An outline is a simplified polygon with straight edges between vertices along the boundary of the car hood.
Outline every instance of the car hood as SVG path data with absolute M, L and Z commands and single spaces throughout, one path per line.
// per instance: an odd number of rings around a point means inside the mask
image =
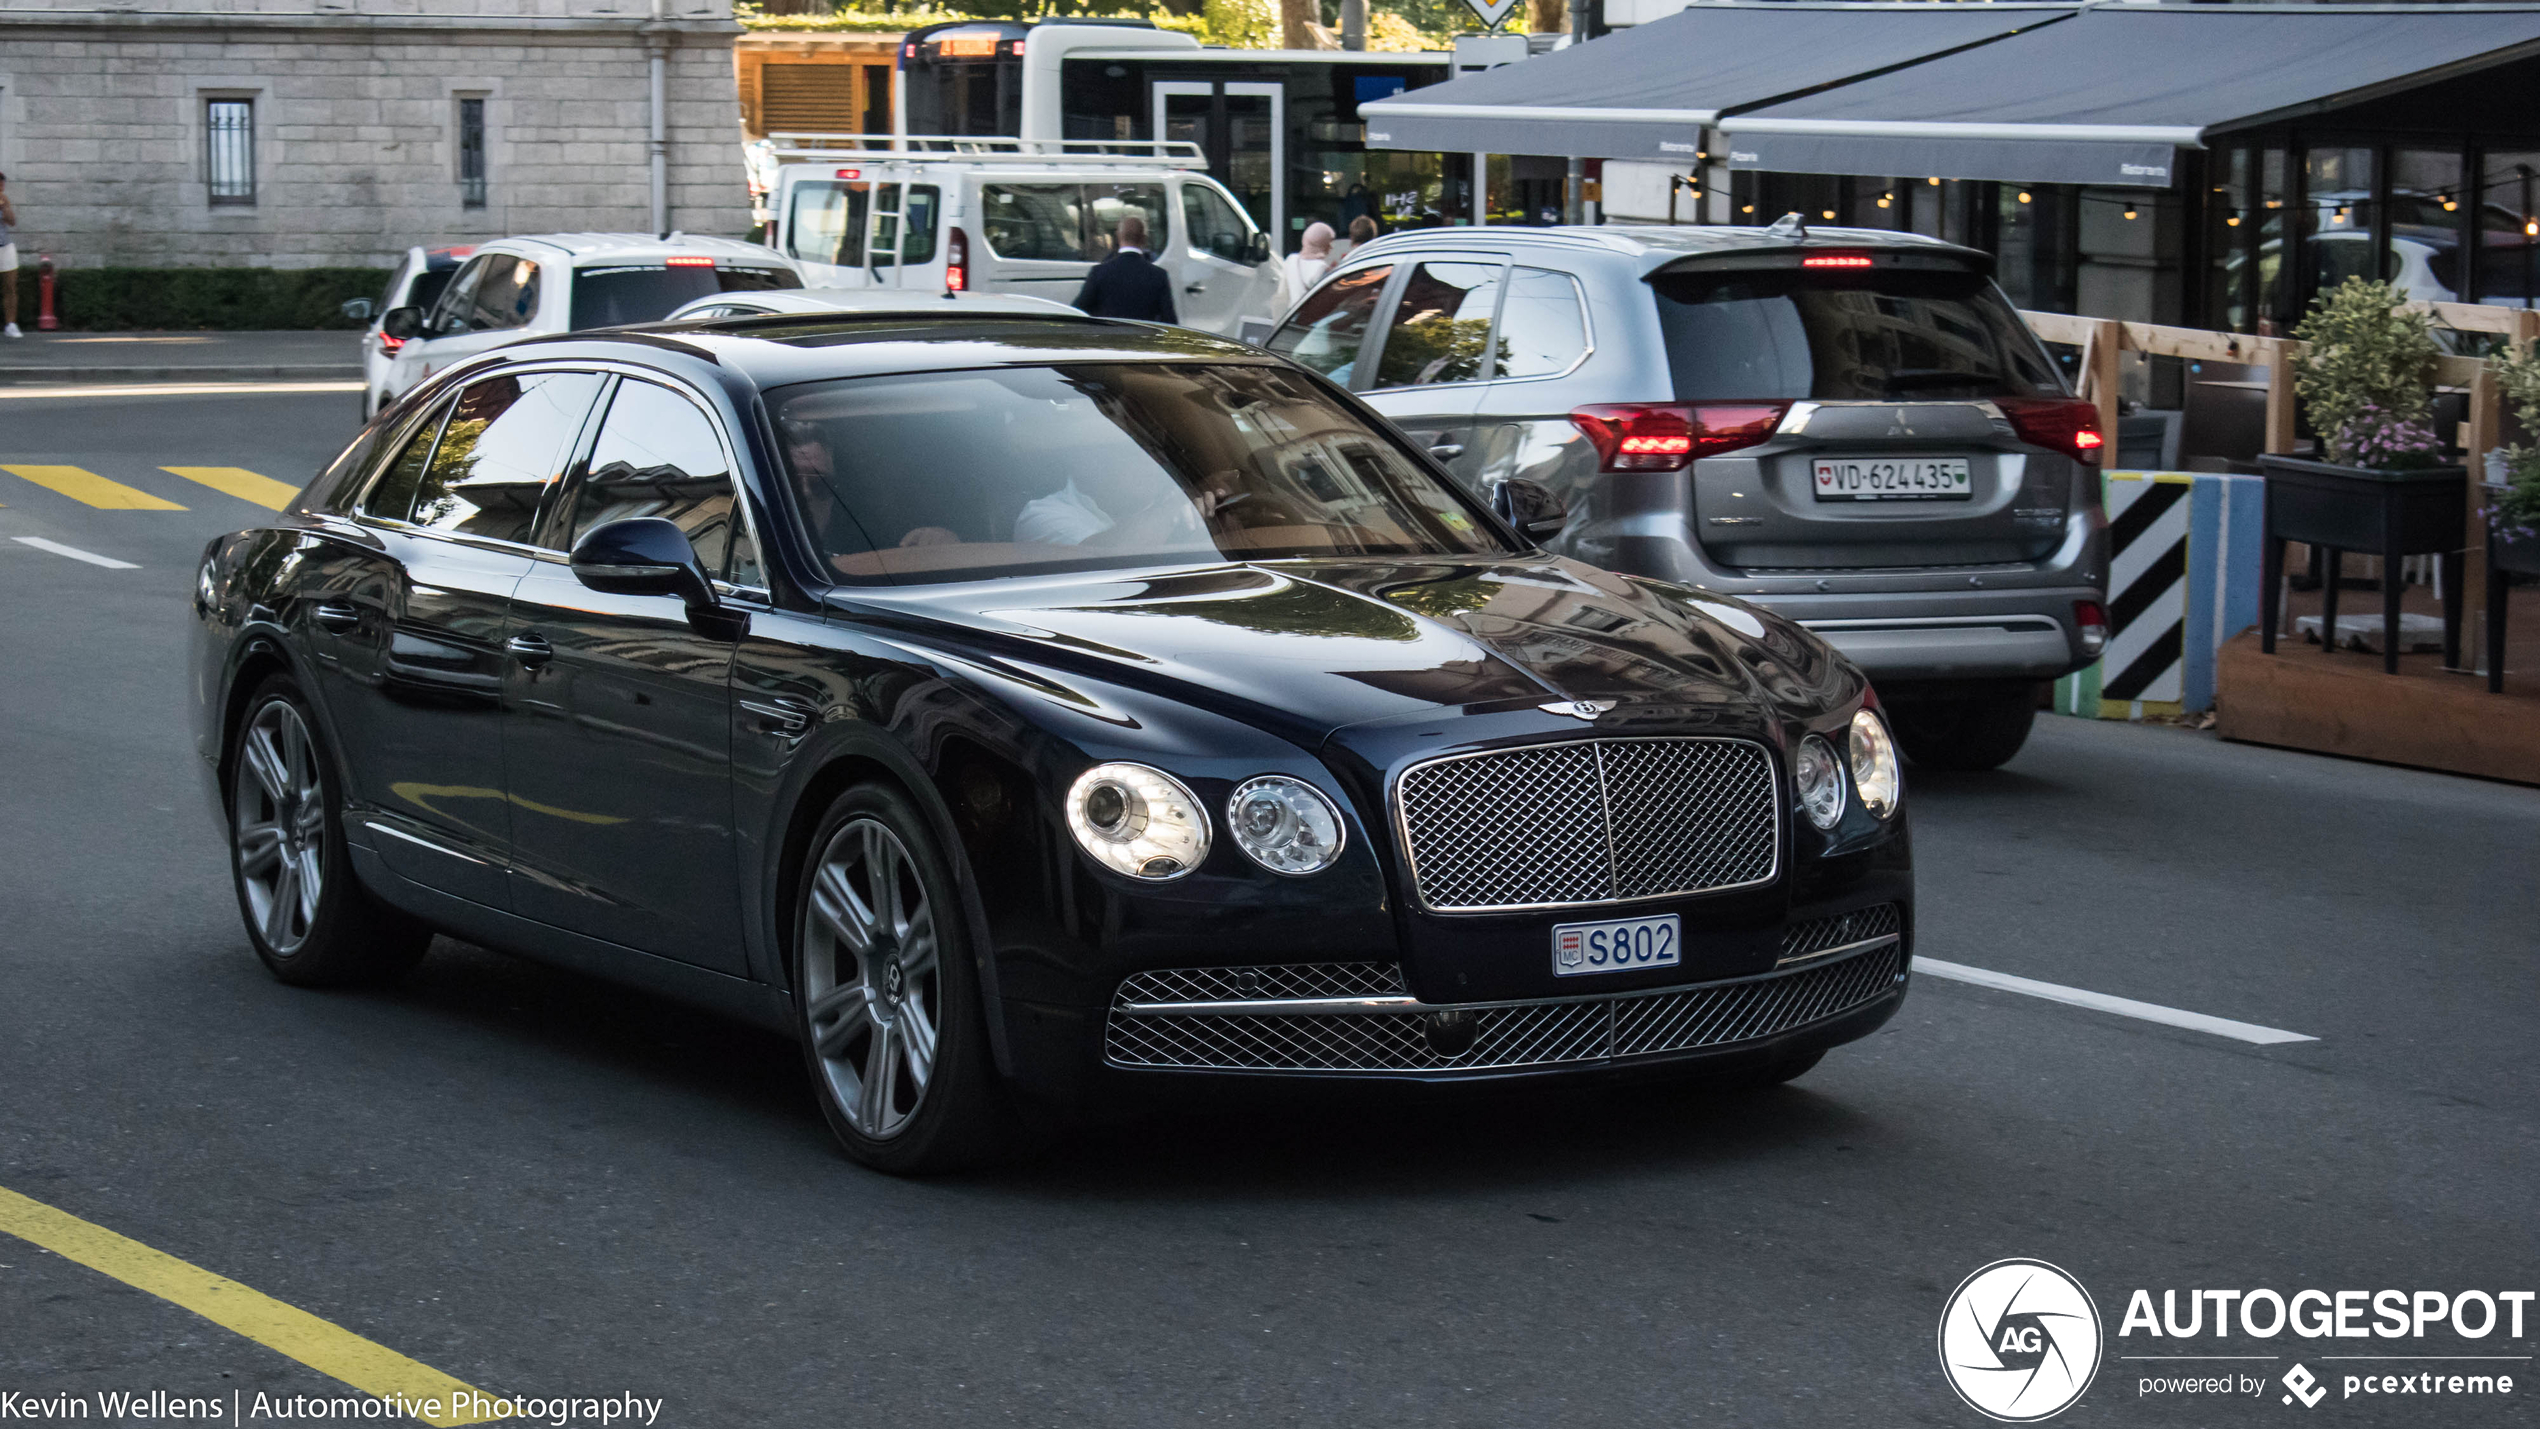
M 1097 573 L 832 592 L 842 613 L 908 641 L 1061 675 L 1072 669 L 1215 708 L 1312 747 L 1338 728 L 1450 706 L 1506 708 L 1583 701 L 1662 706 L 1813 706 L 1841 698 L 1849 681 L 1839 657 L 1795 625 L 1741 602 L 1546 556 L 1486 561 L 1304 561 Z

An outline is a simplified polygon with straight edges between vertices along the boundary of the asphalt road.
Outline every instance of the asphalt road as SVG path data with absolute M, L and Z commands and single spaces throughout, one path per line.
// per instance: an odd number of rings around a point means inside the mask
M 2312 1413 L 2350 1423 L 2530 1423 L 2536 1312 L 2518 1338 L 2160 1340 L 2116 1331 L 2132 1289 L 2518 1290 L 2540 1283 L 2540 1040 L 2540 791 L 2226 744 L 2187 731 L 2044 719 L 2028 751 L 1995 775 L 1913 775 L 1924 955 L 2313 1036 L 2270 1047 L 1925 976 L 1891 1025 L 1786 1089 L 1740 1097 L 1668 1087 L 1372 1105 L 1271 1101 L 1141 1118 L 995 1174 L 920 1184 L 864 1173 L 831 1149 L 793 1050 L 762 1034 L 582 978 L 442 941 L 409 982 L 381 994 L 300 993 L 271 982 L 248 952 L 184 737 L 183 602 L 202 540 L 258 518 L 258 507 L 158 468 L 233 466 L 298 484 L 351 434 L 354 394 L 0 400 L 0 465 L 74 465 L 185 509 L 99 509 L 0 469 L 0 1183 L 500 1393 L 659 1397 L 661 1424 L 1979 1425 L 1939 1373 L 1934 1326 L 1960 1279 L 2004 1256 L 2051 1260 L 2089 1287 L 2105 1323 L 2105 1365 L 2066 1423 L 2222 1425 Z M 341 1393 L 327 1377 L 127 1285 L 0 1234 L 0 1392 Z M 2337 1387 L 2332 1355 L 2481 1353 L 2519 1382 L 2510 1397 L 2328 1397 L 2144 1395 L 2147 1353 L 2266 1355 L 2220 1368 L 2280 1376 L 2298 1359 Z M 21 542 L 28 535 L 131 565 L 111 570 Z

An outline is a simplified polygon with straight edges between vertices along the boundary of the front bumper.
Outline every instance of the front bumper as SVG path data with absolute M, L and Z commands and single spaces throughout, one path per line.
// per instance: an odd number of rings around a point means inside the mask
M 1759 976 L 1523 1001 L 1431 1005 L 1409 994 L 1392 963 L 1172 970 L 1138 975 L 1123 982 L 1105 1020 L 1104 1062 L 1117 1070 L 1396 1078 L 1430 1081 L 1755 1052 L 1767 1044 L 1794 1051 L 1820 1048 L 1863 1035 L 1895 1008 L 1908 977 L 1907 936 L 1898 906 L 1885 904 L 1786 928 L 1780 966 Z

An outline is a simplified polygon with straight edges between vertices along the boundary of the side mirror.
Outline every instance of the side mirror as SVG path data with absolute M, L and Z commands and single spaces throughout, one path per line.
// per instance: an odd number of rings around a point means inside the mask
M 355 322 L 366 323 L 376 314 L 376 306 L 373 299 L 366 297 L 357 297 L 343 302 L 340 306 L 340 312 L 346 318 Z
M 1242 261 L 1255 266 L 1270 260 L 1270 239 L 1268 233 L 1254 232 L 1249 237 L 1244 247 Z
M 673 523 L 658 517 L 632 517 L 602 524 L 588 531 L 575 545 L 570 556 L 571 568 L 579 583 L 596 591 L 615 594 L 679 596 L 693 613 L 715 611 L 720 603 L 686 533 Z
M 1567 522 L 1567 507 L 1560 498 L 1541 484 L 1521 478 L 1509 478 L 1498 483 L 1492 488 L 1491 503 L 1496 514 L 1528 539 L 1539 543 L 1558 534 Z
M 381 320 L 381 330 L 384 335 L 402 341 L 414 339 L 421 334 L 424 314 L 420 307 L 406 306 L 389 310 Z

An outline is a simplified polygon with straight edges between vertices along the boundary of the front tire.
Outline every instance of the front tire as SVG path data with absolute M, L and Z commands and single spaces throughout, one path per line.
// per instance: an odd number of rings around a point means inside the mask
M 1015 1113 L 993 1065 L 982 998 L 956 881 L 926 822 L 908 798 L 888 785 L 868 784 L 849 789 L 831 805 L 814 832 L 796 886 L 794 988 L 798 1026 L 819 1105 L 834 1135 L 852 1159 L 886 1173 L 917 1176 L 1002 1160 L 1016 1144 Z
M 429 928 L 371 899 L 354 878 L 330 760 L 303 694 L 288 676 L 275 676 L 261 685 L 246 706 L 225 769 L 233 882 L 252 947 L 277 980 L 303 987 L 374 985 L 395 980 L 421 959 L 431 936 Z
M 1888 713 L 1899 746 L 1914 764 L 1931 769 L 1974 771 L 1997 769 L 2021 750 L 2034 722 L 2038 698 L 2036 689 L 2024 686 L 2014 691 L 1957 698 L 1897 703 Z

